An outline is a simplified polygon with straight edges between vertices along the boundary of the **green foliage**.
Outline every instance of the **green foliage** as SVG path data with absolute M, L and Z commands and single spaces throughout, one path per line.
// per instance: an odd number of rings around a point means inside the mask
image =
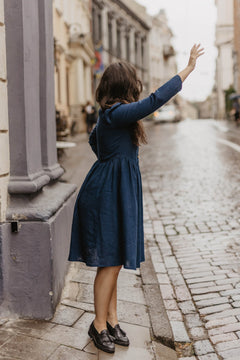
M 226 114 L 229 115 L 229 113 L 231 110 L 233 105 L 233 101 L 230 98 L 230 97 L 233 93 L 237 93 L 236 92 L 233 86 L 231 84 L 230 86 L 227 90 L 223 91 L 225 92 L 225 106 Z

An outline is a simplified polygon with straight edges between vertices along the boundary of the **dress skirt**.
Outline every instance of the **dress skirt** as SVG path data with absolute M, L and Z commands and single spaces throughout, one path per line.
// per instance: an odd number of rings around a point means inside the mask
M 99 267 L 123 265 L 126 269 L 135 269 L 140 267 L 140 263 L 145 260 L 144 255 L 143 207 L 142 202 L 142 191 L 141 176 L 138 164 L 138 161 L 122 156 L 118 156 L 106 161 L 96 161 L 90 170 L 80 190 L 75 203 L 72 226 L 71 245 L 68 261 L 81 261 L 85 262 L 87 266 L 95 266 Z

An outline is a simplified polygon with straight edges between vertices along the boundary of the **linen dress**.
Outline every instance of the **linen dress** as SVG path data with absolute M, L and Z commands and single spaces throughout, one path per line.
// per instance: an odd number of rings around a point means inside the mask
M 140 267 L 140 263 L 145 260 L 144 251 L 143 207 L 142 196 L 142 184 L 138 157 L 139 147 L 133 144 L 130 135 L 129 125 L 149 115 L 165 103 L 182 88 L 182 80 L 178 74 L 145 99 L 136 102 L 125 104 L 119 102 L 103 112 L 100 108 L 97 123 L 89 137 L 89 143 L 98 158 L 89 171 L 80 189 L 75 203 L 72 222 L 70 250 L 68 260 L 85 262 L 87 266 L 94 266 L 99 267 L 123 265 L 126 269 L 135 269 Z

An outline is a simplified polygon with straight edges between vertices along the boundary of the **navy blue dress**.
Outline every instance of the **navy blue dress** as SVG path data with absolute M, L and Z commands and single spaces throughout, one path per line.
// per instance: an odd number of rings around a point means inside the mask
M 180 77 L 178 74 L 149 96 L 142 100 L 128 104 L 117 103 L 105 111 L 100 110 L 97 124 L 90 134 L 89 142 L 97 157 L 96 161 L 92 166 L 85 179 L 78 194 L 75 204 L 72 223 L 71 242 L 68 260 L 85 262 L 87 266 L 101 267 L 122 265 L 128 269 L 135 269 L 140 267 L 140 263 L 144 261 L 144 239 L 142 189 L 141 176 L 139 168 L 138 154 L 139 148 L 133 144 L 130 135 L 129 125 L 149 115 L 165 103 L 182 88 L 182 82 Z

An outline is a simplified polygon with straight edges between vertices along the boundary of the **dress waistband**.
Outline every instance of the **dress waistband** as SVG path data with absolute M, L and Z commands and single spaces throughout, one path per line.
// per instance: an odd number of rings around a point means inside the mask
M 111 161 L 117 159 L 122 159 L 124 158 L 131 161 L 135 163 L 138 163 L 139 159 L 139 157 L 135 158 L 135 159 L 131 157 L 123 155 L 119 154 L 121 155 L 116 155 L 109 158 L 103 159 L 99 158 L 98 161 L 100 162 L 104 162 Z

